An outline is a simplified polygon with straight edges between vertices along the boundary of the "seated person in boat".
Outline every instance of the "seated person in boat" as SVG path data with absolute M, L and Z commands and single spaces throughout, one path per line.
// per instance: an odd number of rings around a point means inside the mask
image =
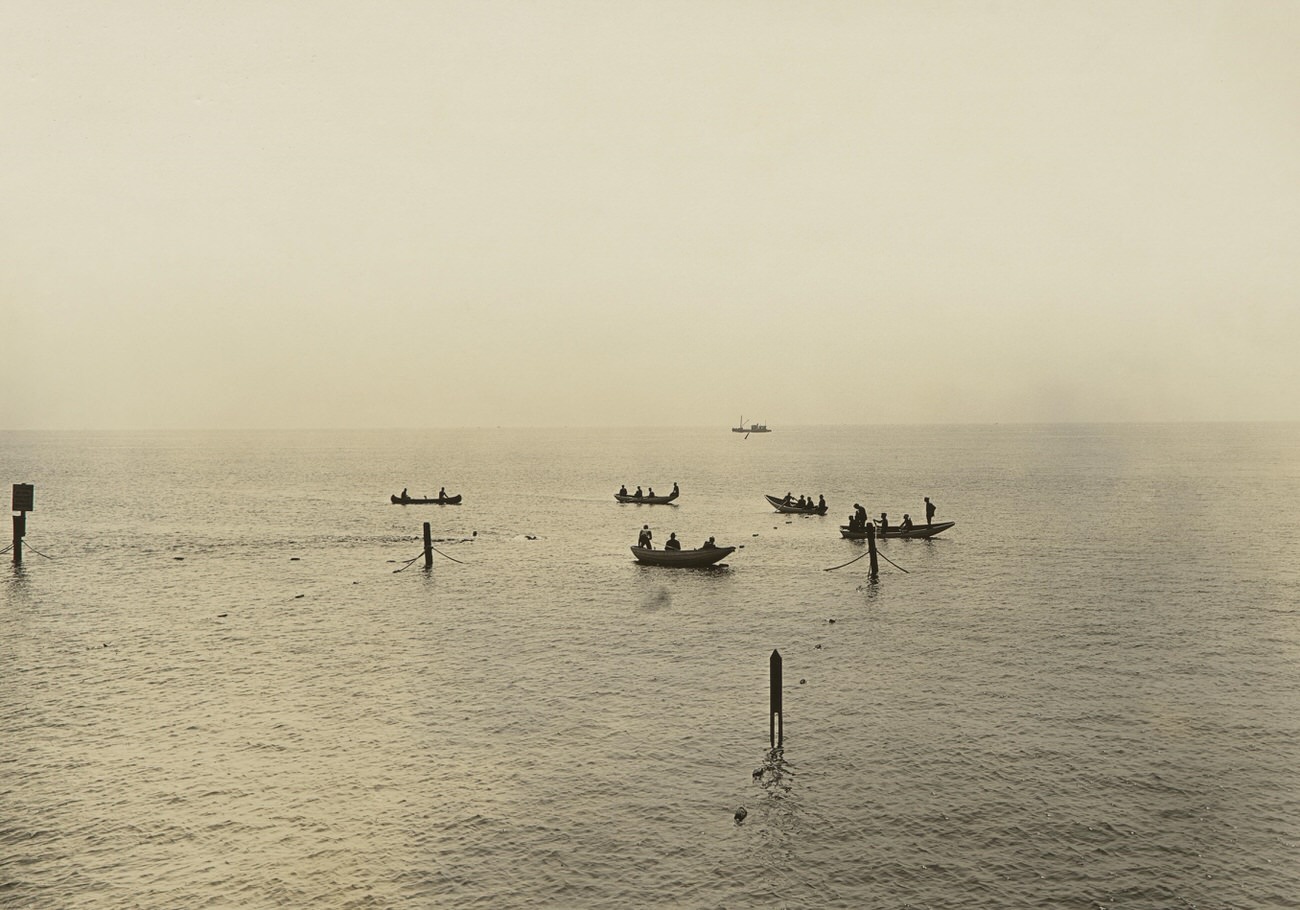
M 701 549 L 711 549 L 716 548 L 715 539 L 713 536 L 711 536 L 702 544 Z
M 827 508 L 826 501 L 825 503 L 824 495 L 819 494 L 818 503 L 817 507 L 819 511 L 825 512 Z
M 446 499 L 447 495 L 445 491 L 445 487 L 440 487 L 438 498 L 441 500 Z
M 785 495 L 782 501 L 783 505 L 790 505 L 792 501 L 792 494 L 788 491 Z
M 672 495 L 678 495 L 679 491 L 677 482 L 673 483 Z
M 647 498 L 652 498 L 656 495 L 655 494 L 652 487 L 648 489 Z
M 677 540 L 675 532 L 671 532 L 669 539 L 665 542 L 664 547 L 665 550 L 680 550 L 681 546 L 680 541 Z
M 646 549 L 652 549 L 652 533 L 648 527 L 648 525 L 644 525 L 639 535 L 637 546 Z
M 404 488 L 400 496 L 400 499 L 405 500 L 409 499 L 407 488 Z
M 887 517 L 887 513 L 882 512 L 879 521 L 880 527 L 882 532 L 888 531 L 889 525 Z
M 801 494 L 795 504 L 797 507 L 801 508 L 805 507 L 805 497 Z
M 627 495 L 627 490 L 625 485 L 621 485 L 619 492 L 619 495 Z
M 908 530 L 912 528 L 913 524 L 910 518 L 910 515 L 905 513 L 903 520 L 899 527 L 903 530 Z
M 643 493 L 639 485 L 634 494 L 633 494 L 635 498 L 643 498 Z

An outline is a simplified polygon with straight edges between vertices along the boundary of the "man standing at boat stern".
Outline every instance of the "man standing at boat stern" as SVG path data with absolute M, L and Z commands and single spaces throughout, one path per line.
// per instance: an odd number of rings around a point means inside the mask
M 937 509 L 928 496 L 924 497 L 924 498 L 925 505 L 926 523 L 927 527 L 931 526 L 933 518 Z
M 652 533 L 647 523 L 640 532 L 638 540 L 638 546 L 647 549 L 652 549 Z

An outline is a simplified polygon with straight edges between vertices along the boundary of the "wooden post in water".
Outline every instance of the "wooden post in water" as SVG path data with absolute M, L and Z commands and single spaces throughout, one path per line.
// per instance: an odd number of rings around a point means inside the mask
M 778 650 L 774 649 L 770 657 L 770 739 L 771 747 L 775 748 L 783 743 L 782 681 L 782 659 Z
M 431 526 L 429 522 L 424 522 L 423 527 L 424 555 L 425 565 L 426 569 L 432 569 L 432 551 Z
M 869 518 L 866 525 L 867 539 L 869 552 L 870 572 L 870 579 L 877 579 L 879 575 L 874 525 Z
M 12 510 L 20 514 L 13 515 L 13 564 L 22 565 L 22 539 L 25 535 L 25 528 L 26 512 L 34 510 L 34 486 L 30 484 L 14 484 L 12 492 Z

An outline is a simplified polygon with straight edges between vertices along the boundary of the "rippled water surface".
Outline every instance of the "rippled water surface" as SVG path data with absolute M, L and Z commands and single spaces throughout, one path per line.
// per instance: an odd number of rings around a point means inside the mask
M 1300 428 L 1295 425 L 790 428 L 750 438 L 717 430 L 489 430 L 333 433 L 0 434 L 1 481 L 36 484 L 23 567 L 0 561 L 0 908 L 371 907 L 1290 907 L 1300 905 Z M 932 541 L 884 540 L 879 582 L 868 580 L 863 550 L 836 530 L 857 501 L 874 513 L 922 515 L 925 494 L 956 527 Z M 742 545 L 720 571 L 678 571 L 637 566 L 628 549 L 645 522 L 657 537 Z M 784 749 L 768 755 L 768 660 L 778 648 L 784 661 Z M 762 493 L 826 495 L 827 518 L 777 516 Z M 611 496 L 621 482 L 668 491 L 675 480 L 683 493 L 674 506 L 619 506 Z M 462 507 L 392 506 L 387 497 L 402 489 L 464 493 Z M 426 520 L 440 552 L 430 572 L 417 560 Z

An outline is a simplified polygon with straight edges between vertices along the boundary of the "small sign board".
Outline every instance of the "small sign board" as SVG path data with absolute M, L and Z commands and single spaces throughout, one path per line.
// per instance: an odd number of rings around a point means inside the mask
M 30 484 L 13 484 L 12 510 L 18 512 L 23 512 L 34 511 L 34 485 Z

